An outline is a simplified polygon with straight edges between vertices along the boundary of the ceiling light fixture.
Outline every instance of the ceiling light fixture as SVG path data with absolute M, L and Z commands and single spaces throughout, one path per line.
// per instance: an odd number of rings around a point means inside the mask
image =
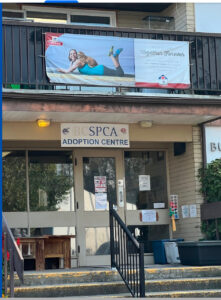
M 46 127 L 50 126 L 50 122 L 51 124 L 50 120 L 44 119 L 38 119 L 37 121 L 37 125 L 42 128 L 42 127 Z
M 139 123 L 140 127 L 144 128 L 148 128 L 152 127 L 153 123 L 152 121 L 148 120 L 143 120 L 145 121 L 140 121 Z

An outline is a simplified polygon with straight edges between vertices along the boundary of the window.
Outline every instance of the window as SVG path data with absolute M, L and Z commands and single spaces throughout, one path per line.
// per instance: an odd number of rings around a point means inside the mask
M 70 13 L 70 23 L 72 24 L 85 25 L 90 26 L 88 25 L 95 26 L 110 26 L 115 27 L 116 25 L 116 16 L 115 12 L 98 11 L 92 10 L 76 10 Z
M 87 24 L 100 25 L 104 25 L 104 24 L 108 26 L 110 25 L 110 18 L 108 17 L 90 16 L 86 15 L 71 15 L 71 23 L 78 24 Z
M 8 151 L 2 153 L 2 179 L 3 183 L 2 187 L 3 211 L 8 212 L 27 211 L 27 205 L 26 182 L 26 166 L 25 151 Z
M 3 202 L 3 212 L 14 212 L 27 211 L 27 202 L 29 203 L 30 211 L 75 211 L 74 202 L 73 172 L 72 157 L 72 151 L 27 151 L 27 158 L 25 151 L 9 151 L 7 152 L 3 152 Z M 27 184 L 29 189 L 29 197 L 27 197 Z M 27 177 L 28 173 L 28 182 L 26 181 Z
M 14 10 L 3 10 L 2 13 L 2 18 L 5 19 L 22 19 L 23 21 L 24 17 L 24 11 Z
M 113 11 L 103 11 L 76 9 L 62 9 L 49 7 L 35 7 L 23 6 L 22 8 L 24 11 L 24 18 L 27 20 L 31 20 L 35 22 L 54 23 L 70 24 L 90 26 L 105 26 L 116 27 L 116 13 Z
M 67 14 L 63 13 L 51 13 L 47 12 L 31 11 L 27 11 L 26 14 L 26 18 L 35 22 L 53 23 L 53 22 L 65 24 L 67 23 Z

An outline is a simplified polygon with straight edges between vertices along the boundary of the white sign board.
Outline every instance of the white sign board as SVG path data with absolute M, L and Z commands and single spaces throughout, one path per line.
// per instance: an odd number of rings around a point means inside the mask
M 205 128 L 206 146 L 206 159 L 207 163 L 209 163 L 216 159 L 220 159 L 221 157 L 221 127 L 219 126 L 214 126 L 208 127 L 210 126 L 206 127 Z
M 195 204 L 191 205 L 189 205 L 190 218 L 194 218 L 197 217 L 197 208 Z
M 124 124 L 100 124 L 78 123 L 62 123 L 61 126 L 61 147 L 94 147 L 117 148 L 130 148 L 129 135 L 129 126 Z
M 182 217 L 185 218 L 189 218 L 189 206 L 188 205 L 184 205 L 180 208 L 182 209 Z
M 106 177 L 107 176 L 94 176 L 94 183 L 95 189 L 95 193 L 105 193 L 107 192 Z
M 156 222 L 156 210 L 142 210 L 142 222 Z
M 154 208 L 165 208 L 165 203 L 153 203 Z
M 150 175 L 139 175 L 139 191 L 149 191 L 151 189 L 150 186 Z
M 107 208 L 107 193 L 95 193 L 95 209 L 98 210 L 106 210 Z
M 136 86 L 141 86 L 161 88 L 163 87 L 174 88 L 188 88 L 190 84 L 189 54 L 189 42 L 158 40 L 134 39 L 135 65 L 135 70 Z

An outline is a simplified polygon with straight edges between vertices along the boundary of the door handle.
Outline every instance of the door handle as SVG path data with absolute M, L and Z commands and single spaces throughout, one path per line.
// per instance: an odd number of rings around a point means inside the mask
M 124 180 L 118 180 L 118 203 L 119 207 L 124 207 Z

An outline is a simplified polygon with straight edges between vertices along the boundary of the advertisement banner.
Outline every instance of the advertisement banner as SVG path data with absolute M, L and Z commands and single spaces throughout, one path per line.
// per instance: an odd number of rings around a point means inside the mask
M 76 123 L 62 123 L 61 126 L 61 147 L 95 147 L 118 148 L 126 148 L 130 147 L 129 136 L 129 126 L 124 124 L 98 124 Z
M 46 71 L 48 77 L 51 83 L 60 83 L 78 85 L 118 86 L 132 87 L 169 88 L 183 89 L 188 88 L 190 84 L 189 69 L 189 43 L 180 41 L 153 40 L 126 38 L 103 36 L 96 36 L 55 33 L 45 33 L 45 49 Z
M 135 83 L 137 87 L 150 87 L 161 88 L 165 87 L 169 88 L 184 89 L 188 88 L 190 84 L 189 71 L 189 43 L 185 42 L 160 40 L 156 40 L 134 39 L 135 65 Z

